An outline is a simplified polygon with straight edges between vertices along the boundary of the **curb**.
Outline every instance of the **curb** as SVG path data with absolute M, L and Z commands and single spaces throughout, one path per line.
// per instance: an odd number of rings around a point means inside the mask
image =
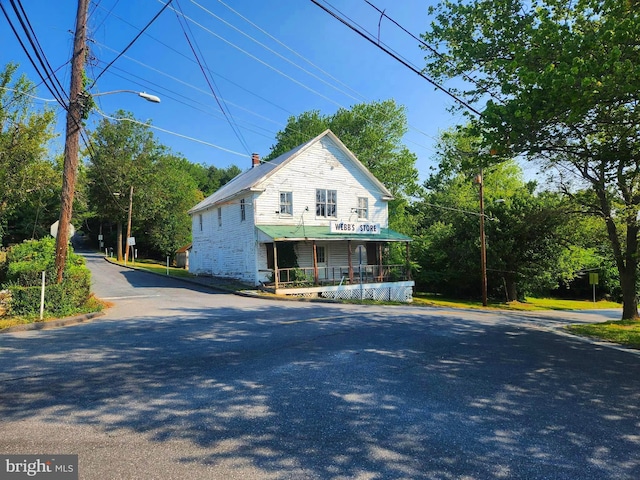
M 187 277 L 169 276 L 160 273 L 147 270 L 138 267 L 134 265 L 123 265 L 105 256 L 104 259 L 111 264 L 121 267 L 142 272 L 161 277 L 168 277 L 172 279 L 182 281 L 194 285 L 225 293 L 228 293 L 243 297 L 282 301 L 312 302 L 333 303 L 340 303 L 339 301 L 328 299 L 310 299 L 297 297 L 293 298 L 275 295 L 263 294 L 253 290 L 236 290 L 213 284 L 209 284 L 200 282 Z
M 37 330 L 44 330 L 82 323 L 86 322 L 94 318 L 105 315 L 105 312 L 94 312 L 76 316 L 53 320 L 16 325 L 0 330 L 0 334 L 18 332 Z

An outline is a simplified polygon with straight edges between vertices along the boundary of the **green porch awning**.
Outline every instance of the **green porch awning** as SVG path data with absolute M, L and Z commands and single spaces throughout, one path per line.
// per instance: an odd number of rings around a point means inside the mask
M 265 225 L 256 225 L 256 228 L 267 236 L 273 241 L 294 241 L 317 240 L 343 240 L 366 241 L 389 242 L 411 242 L 411 238 L 402 234 L 387 228 L 381 228 L 381 234 L 358 234 L 330 233 L 330 226 L 301 226 Z

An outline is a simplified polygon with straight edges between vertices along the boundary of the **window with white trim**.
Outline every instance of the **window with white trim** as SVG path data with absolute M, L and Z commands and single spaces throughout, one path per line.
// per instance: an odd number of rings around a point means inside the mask
M 368 198 L 364 197 L 358 197 L 358 206 L 356 210 L 358 219 L 367 219 L 368 217 Z
M 198 215 L 199 223 L 199 230 L 202 231 L 203 231 L 203 218 L 202 214 L 200 214 Z
M 217 210 L 218 224 L 218 226 L 222 226 L 222 210 L 220 206 Z
M 240 200 L 240 207 L 241 221 L 245 221 L 246 219 L 246 207 L 245 200 L 244 198 Z
M 292 192 L 280 192 L 280 200 L 279 213 L 282 215 L 292 216 L 293 212 L 292 203 Z
M 316 189 L 316 217 L 336 218 L 337 214 L 337 190 Z

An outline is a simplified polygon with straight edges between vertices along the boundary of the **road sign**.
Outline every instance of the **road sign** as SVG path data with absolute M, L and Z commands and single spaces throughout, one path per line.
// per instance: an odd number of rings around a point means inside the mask
M 57 238 L 58 228 L 59 224 L 58 220 L 51 225 L 50 229 L 50 233 L 52 237 Z M 75 233 L 75 229 L 72 224 L 69 224 L 68 235 L 69 238 L 73 237 Z

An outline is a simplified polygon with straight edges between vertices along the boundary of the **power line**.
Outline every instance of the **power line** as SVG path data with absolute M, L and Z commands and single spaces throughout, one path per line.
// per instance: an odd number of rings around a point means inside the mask
M 280 105 L 276 104 L 252 91 L 247 89 L 227 78 L 207 68 L 208 72 L 221 78 L 253 96 L 285 112 L 291 116 L 296 115 Z M 206 95 L 210 94 L 182 80 L 130 57 L 124 56 L 124 57 L 147 68 Z M 268 66 L 264 61 L 246 52 L 239 47 L 202 26 L 198 24 L 186 16 L 185 18 L 203 28 L 208 33 L 220 39 L 246 54 L 252 58 Z M 148 33 L 144 34 L 166 48 L 194 63 L 196 63 L 193 59 L 187 56 Z M 408 124 L 409 128 L 427 137 L 435 140 L 435 138 L 422 131 L 411 124 Z M 243 108 L 225 99 L 225 102 L 233 105 L 244 110 L 253 115 L 261 116 L 257 115 L 253 110 Z M 114 14 L 113 16 L 122 22 L 134 28 L 138 28 L 125 19 Z M 419 143 L 408 140 L 411 143 L 413 143 L 426 150 L 433 151 L 433 149 Z M 348 109 L 347 107 L 337 102 L 329 100 L 341 108 Z M 281 126 L 280 122 L 263 117 L 267 120 Z M 110 50 L 116 51 L 96 41 L 95 43 Z M 325 99 L 327 98 L 312 89 L 312 93 L 315 93 Z M 293 79 L 285 75 L 286 78 L 295 82 L 293 83 L 300 83 Z
M 95 110 L 103 117 L 116 121 L 128 121 L 134 123 L 169 134 L 199 143 L 239 156 L 247 158 L 248 154 L 237 152 L 218 145 L 185 135 L 153 125 L 153 124 L 141 122 L 130 118 L 119 118 L 108 115 L 96 108 Z
M 319 7 L 337 20 L 368 41 L 408 68 L 412 71 L 449 96 L 457 102 L 478 116 L 482 116 L 481 112 L 480 112 L 448 90 L 443 87 L 433 80 L 425 75 L 419 70 L 407 61 L 401 58 L 381 43 L 373 38 L 368 34 L 362 31 L 336 13 L 322 5 L 316 0 L 312 0 L 310 1 Z
M 394 19 L 387 15 L 385 10 L 381 10 L 368 0 L 363 0 L 369 5 L 381 14 L 381 19 L 384 17 L 391 21 L 395 25 L 412 38 L 420 43 L 424 47 L 438 57 L 447 61 L 450 65 L 451 63 L 442 53 L 438 52 L 435 48 L 428 44 L 421 38 L 418 37 L 408 30 Z M 477 87 L 481 89 L 482 93 L 486 93 L 501 103 L 505 103 L 502 99 L 487 89 L 479 85 L 478 80 L 463 72 L 461 75 L 464 79 L 472 83 Z
M 218 2 L 239 17 L 264 34 L 307 63 L 331 79 L 354 93 L 360 97 L 360 100 L 366 100 L 366 98 L 360 93 L 330 74 L 284 43 L 266 31 L 232 8 L 221 0 L 218 0 Z
M 93 81 L 88 90 L 90 90 L 96 83 L 101 76 L 107 71 L 109 67 L 123 55 L 138 39 L 145 31 L 162 13 L 172 2 L 174 0 L 169 0 L 161 9 L 147 24 L 131 41 L 122 51 L 122 52 L 115 57 L 102 71 Z
M 307 70 L 301 66 L 272 49 L 266 45 L 260 42 L 237 27 L 226 21 L 209 10 L 208 10 L 193 0 L 189 0 L 194 4 L 214 18 L 218 20 L 265 49 L 278 57 L 328 86 L 356 101 L 360 101 L 361 99 L 357 98 L 332 84 L 321 78 L 317 75 Z M 266 33 L 263 29 L 258 29 L 262 32 Z M 280 44 L 284 45 L 281 41 Z M 293 50 L 289 49 L 294 53 Z
M 4 7 L 4 6 L 0 1 L 0 7 L 7 21 L 15 36 L 31 64 L 42 81 L 42 82 L 53 96 L 62 108 L 67 109 L 67 106 L 61 93 L 55 88 L 55 84 L 49 85 L 48 81 L 50 78 L 46 71 L 42 73 L 41 69 L 34 60 L 29 50 L 26 46 L 12 21 Z
M 180 16 L 177 11 L 174 10 L 178 21 L 189 46 L 212 93 L 219 107 L 236 137 L 248 154 L 250 153 L 248 145 L 229 109 L 221 96 L 219 99 L 216 93 L 216 89 L 219 91 L 217 84 L 215 90 L 212 84 L 215 84 L 215 80 L 207 75 L 208 67 L 203 56 L 202 61 L 201 61 L 193 46 L 194 42 L 202 57 L 201 51 L 192 32 L 188 23 L 187 22 L 187 27 L 193 38 L 193 44 L 186 31 Z M 184 16 L 181 8 L 178 2 L 176 2 L 180 10 L 180 14 Z M 226 111 L 221 102 L 225 103 Z M 205 71 L 205 66 L 207 67 Z

